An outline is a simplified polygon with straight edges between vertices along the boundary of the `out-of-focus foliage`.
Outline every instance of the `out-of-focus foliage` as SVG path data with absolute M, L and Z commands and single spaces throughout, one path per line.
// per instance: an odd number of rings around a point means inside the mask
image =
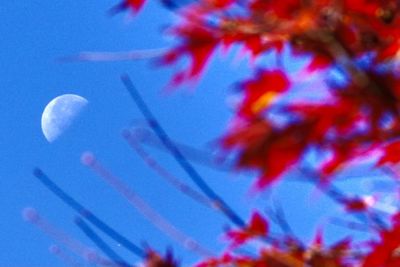
M 168 67 L 185 58 L 185 66 L 172 77 L 170 85 L 176 87 L 199 79 L 204 73 L 208 63 L 218 48 L 228 49 L 239 45 L 254 61 L 273 51 L 277 58 L 281 57 L 285 48 L 289 48 L 293 56 L 308 56 L 311 61 L 295 74 L 290 73 L 284 68 L 255 67 L 253 75 L 240 83 L 241 97 L 230 127 L 220 141 L 222 152 L 237 154 L 236 170 L 247 169 L 258 171 L 259 175 L 255 178 L 254 187 L 256 193 L 273 188 L 274 184 L 285 178 L 285 174 L 295 169 L 299 170 L 350 214 L 360 214 L 367 218 L 364 225 L 373 237 L 367 242 L 360 243 L 348 237 L 332 245 L 325 244 L 322 230 L 317 231 L 313 242 L 305 245 L 288 231 L 285 235 L 277 236 L 270 233 L 270 224 L 273 220 L 254 210 L 247 223 L 233 220 L 237 227 L 224 233 L 228 243 L 226 250 L 219 256 L 201 258 L 197 267 L 225 266 L 290 267 L 310 266 L 315 267 L 342 267 L 349 266 L 372 267 L 391 267 L 400 266 L 400 212 L 387 215 L 378 214 L 374 207 L 374 202 L 359 196 L 344 194 L 332 186 L 336 175 L 358 159 L 369 155 L 375 157 L 375 167 L 389 171 L 394 179 L 399 179 L 396 167 L 400 160 L 400 75 L 398 67 L 400 48 L 400 2 L 393 0 L 286 0 L 282 1 L 258 0 L 197 0 L 181 6 L 179 1 L 160 1 L 168 8 L 174 9 L 180 17 L 179 22 L 171 27 L 169 33 L 179 42 L 159 59 L 160 63 Z M 317 101 L 299 97 L 289 101 L 279 101 L 290 94 L 301 84 L 311 82 L 304 90 L 327 90 L 328 94 Z M 163 257 L 150 250 L 146 254 L 144 264 L 149 267 L 177 266 L 170 253 Z M 227 205 L 200 181 L 200 186 L 204 189 L 214 206 L 230 218 L 234 218 Z M 114 7 L 113 12 L 130 10 L 136 13 L 146 4 L 146 0 L 125 0 Z M 317 75 L 327 81 L 322 89 L 304 77 Z M 332 69 L 340 74 L 342 82 L 329 82 L 326 76 Z M 314 150 L 322 160 L 305 164 L 309 151 Z M 237 248 L 250 243 L 256 244 L 254 251 L 246 253 Z M 273 110 L 286 119 L 281 122 L 269 116 Z M 285 229 L 285 223 L 281 216 L 274 220 Z M 185 167 L 197 179 L 196 173 L 183 161 Z M 172 152 L 182 161 L 182 155 L 172 148 Z M 164 138 L 166 146 L 172 147 L 168 139 Z M 153 121 L 156 131 L 159 126 Z

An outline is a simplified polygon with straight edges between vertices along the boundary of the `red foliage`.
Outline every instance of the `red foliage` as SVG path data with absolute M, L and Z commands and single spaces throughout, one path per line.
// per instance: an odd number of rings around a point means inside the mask
M 284 72 L 280 70 L 259 70 L 255 78 L 247 81 L 243 82 L 242 86 L 245 96 L 239 109 L 238 113 L 243 116 L 250 117 L 260 113 L 269 107 L 272 102 L 282 93 L 288 90 L 290 84 Z
M 399 141 L 395 141 L 383 147 L 384 154 L 383 155 L 378 162 L 377 165 L 383 165 L 389 163 L 396 164 L 400 162 L 400 143 Z
M 371 252 L 365 256 L 364 263 L 363 261 L 362 267 L 394 267 L 400 265 L 400 256 L 399 252 L 400 242 L 400 229 L 399 212 L 393 216 L 392 220 L 392 224 L 393 224 L 391 229 L 384 229 L 380 231 L 380 240 L 377 242 L 372 242 L 371 247 Z
M 307 125 L 294 125 L 283 130 L 277 129 L 271 124 L 261 118 L 256 118 L 238 127 L 231 129 L 231 133 L 223 139 L 223 146 L 230 149 L 235 147 L 239 149 L 240 153 L 237 165 L 240 168 L 259 168 L 261 173 L 257 183 L 257 188 L 261 189 L 270 184 L 277 179 L 292 165 L 299 159 L 306 145 L 303 140 L 304 135 L 307 135 Z
M 268 231 L 268 224 L 266 220 L 257 212 L 253 212 L 252 216 L 248 225 L 244 228 L 237 230 L 232 230 L 228 231 L 226 235 L 227 235 L 228 239 L 232 242 L 232 247 L 236 247 L 237 246 L 242 245 L 248 241 L 249 240 L 258 237 L 264 237 L 267 235 Z
M 182 43 L 170 51 L 163 57 L 162 62 L 164 64 L 170 64 L 175 62 L 184 55 L 189 55 L 191 62 L 191 66 L 188 68 L 176 74 L 172 80 L 172 85 L 176 86 L 188 79 L 192 79 L 196 78 L 200 75 L 214 50 L 218 44 L 218 40 L 213 32 L 205 27 L 189 21 L 188 23 L 175 28 L 172 33 L 182 39 Z
M 241 82 L 243 96 L 235 114 L 233 125 L 220 142 L 225 151 L 237 153 L 236 168 L 241 169 L 251 169 L 260 172 L 255 184 L 258 190 L 262 190 L 283 178 L 294 167 L 302 168 L 301 164 L 310 149 L 315 148 L 326 158 L 313 165 L 311 180 L 318 184 L 323 182 L 328 189 L 336 174 L 357 158 L 373 151 L 380 151 L 382 155 L 376 164 L 376 168 L 397 164 L 400 160 L 400 76 L 394 67 L 400 52 L 400 2 L 393 0 L 331 0 L 309 1 L 294 0 L 282 1 L 258 0 L 245 1 L 225 0 L 201 0 L 191 5 L 183 12 L 178 26 L 174 26 L 171 33 L 179 39 L 179 43 L 162 57 L 163 65 L 174 64 L 183 57 L 188 57 L 188 66 L 173 77 L 172 85 L 176 86 L 200 77 L 214 52 L 220 46 L 227 48 L 238 44 L 256 60 L 272 50 L 279 57 L 285 47 L 289 47 L 293 55 L 306 55 L 311 58 L 310 63 L 303 67 L 303 75 L 316 71 L 322 75 L 329 69 L 339 70 L 343 75 L 344 82 L 340 84 L 327 83 L 329 95 L 315 102 L 304 99 L 282 103 L 278 98 L 295 90 L 297 77 L 290 79 L 284 69 L 257 69 L 254 78 Z M 228 231 L 227 236 L 232 243 L 227 252 L 221 256 L 203 260 L 198 266 L 220 266 L 224 265 L 265 267 L 308 266 L 322 267 L 359 266 L 367 267 L 400 266 L 400 230 L 399 215 L 394 216 L 388 226 L 376 217 L 373 210 L 361 197 L 344 195 L 327 190 L 328 194 L 349 213 L 357 212 L 369 216 L 375 225 L 366 224 L 380 236 L 379 241 L 368 242 L 372 251 L 366 252 L 347 238 L 331 246 L 323 245 L 321 232 L 312 245 L 306 246 L 285 237 L 265 245 L 253 256 L 241 255 L 233 250 L 255 238 L 269 235 L 269 224 L 258 212 L 253 214 L 248 224 L 240 229 Z M 284 123 L 278 123 L 268 115 L 273 108 L 278 109 L 286 119 Z M 127 5 L 137 11 L 144 1 L 126 1 Z M 370 59 L 366 64 L 359 62 L 364 58 Z

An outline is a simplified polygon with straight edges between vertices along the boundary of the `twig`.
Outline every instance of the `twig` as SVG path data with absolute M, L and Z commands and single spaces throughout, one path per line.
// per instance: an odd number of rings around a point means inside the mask
M 75 223 L 84 233 L 87 236 L 94 242 L 96 246 L 116 264 L 115 266 L 122 267 L 130 267 L 128 266 L 134 267 L 130 265 L 124 260 L 112 249 L 92 230 L 90 226 L 85 223 L 81 218 L 77 217 L 74 221 Z
M 124 137 L 129 144 L 131 148 L 135 151 L 137 155 L 141 157 L 143 161 L 161 177 L 166 181 L 173 186 L 178 190 L 184 194 L 191 198 L 197 202 L 209 208 L 215 208 L 210 200 L 202 194 L 197 191 L 188 185 L 182 182 L 176 177 L 168 171 L 153 158 L 149 155 L 135 139 L 129 131 L 124 131 L 123 134 Z
M 31 208 L 25 208 L 23 211 L 23 216 L 25 220 L 33 224 L 45 233 L 55 240 L 59 242 L 65 246 L 70 250 L 85 260 L 94 263 L 106 262 L 106 260 L 94 250 L 86 246 L 63 231 L 49 222 L 38 213 L 35 209 Z M 71 261 L 68 259 L 69 263 Z
M 355 230 L 369 233 L 371 229 L 370 230 L 369 226 L 362 223 L 356 222 L 348 221 L 338 218 L 332 218 L 328 221 L 334 225 L 351 229 L 351 230 Z
M 341 205 L 345 204 L 350 198 L 344 193 L 339 189 L 335 187 L 331 184 L 328 187 L 320 183 L 320 179 L 318 174 L 311 170 L 304 168 L 298 170 L 309 179 L 303 180 L 314 183 L 320 191 L 324 193 L 331 199 L 335 202 Z M 384 221 L 370 208 L 367 210 L 361 211 L 365 214 L 372 220 L 379 229 L 386 229 L 387 227 Z M 355 213 L 351 213 L 353 216 L 365 224 L 365 220 L 359 216 L 361 214 Z
M 196 241 L 178 229 L 158 213 L 137 194 L 118 178 L 105 168 L 101 164 L 94 156 L 93 154 L 87 152 L 82 155 L 82 163 L 89 167 L 125 197 L 140 213 L 157 227 L 164 233 L 174 239 L 185 248 L 207 257 L 214 254 L 202 246 Z
M 177 147 L 176 147 L 167 134 L 155 118 L 154 116 L 135 88 L 133 84 L 128 75 L 123 75 L 121 79 L 127 90 L 139 109 L 146 119 L 150 126 L 166 147 L 170 151 L 172 155 L 182 168 L 205 195 L 210 198 L 211 201 L 215 202 L 215 204 L 221 212 L 235 224 L 240 227 L 245 227 L 245 223 L 222 198 L 213 191 L 196 170 L 192 165 L 183 155 Z
M 71 267 L 84 267 L 80 264 L 73 258 L 67 254 L 57 245 L 51 245 L 49 248 L 49 252 L 54 255 L 58 257 L 61 261 L 63 261 L 66 266 Z
M 211 155 L 212 151 L 208 151 L 199 149 L 188 145 L 183 143 L 180 143 L 174 140 L 171 140 L 174 144 L 181 152 L 184 156 L 186 158 L 193 162 L 209 167 L 215 170 L 225 171 L 229 171 L 234 168 L 233 164 L 230 164 L 218 158 Z M 154 133 L 151 133 L 149 129 L 135 127 L 133 130 L 129 130 L 131 137 L 139 142 L 158 149 L 163 152 L 168 152 L 163 144 Z
M 96 227 L 110 237 L 119 243 L 128 250 L 141 258 L 145 258 L 146 254 L 141 248 L 130 241 L 122 235 L 109 226 L 96 216 L 89 210 L 69 195 L 64 191 L 57 185 L 40 169 L 36 168 L 33 173 L 36 178 L 40 181 L 52 192 L 66 204 L 72 208 Z
M 59 58 L 58 61 L 63 62 L 76 62 L 82 61 L 99 62 L 122 61 L 142 60 L 146 59 L 159 58 L 169 50 L 166 48 L 161 48 L 159 49 L 136 50 L 125 52 L 81 52 L 75 55 L 67 56 Z
M 295 237 L 295 235 L 287 220 L 284 212 L 282 206 L 277 202 L 279 201 L 275 200 L 273 202 L 273 207 L 270 208 L 266 207 L 265 211 L 271 218 L 281 229 L 285 234 L 289 234 L 290 236 Z M 298 238 L 295 239 L 298 240 Z

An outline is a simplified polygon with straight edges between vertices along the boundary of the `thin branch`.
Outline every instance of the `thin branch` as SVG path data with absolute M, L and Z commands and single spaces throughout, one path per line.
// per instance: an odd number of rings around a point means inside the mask
M 332 218 L 328 221 L 332 224 L 338 226 L 347 228 L 353 230 L 357 231 L 370 233 L 371 230 L 369 226 L 362 223 L 357 222 L 349 221 L 339 218 Z
M 122 235 L 108 225 L 96 216 L 89 210 L 69 195 L 64 191 L 57 185 L 40 169 L 36 168 L 33 173 L 36 178 L 41 182 L 52 192 L 66 204 L 72 208 L 96 227 L 107 235 L 111 238 L 119 243 L 128 250 L 141 258 L 145 258 L 146 254 L 141 248 L 130 241 Z
M 213 191 L 192 165 L 183 155 L 177 147 L 176 147 L 150 110 L 137 91 L 128 75 L 124 75 L 120 78 L 139 109 L 146 119 L 150 126 L 178 163 L 185 171 L 192 180 L 199 188 L 200 190 L 212 200 L 219 209 L 231 222 L 240 227 L 245 227 L 245 223 L 222 198 Z
M 214 256 L 212 252 L 202 246 L 195 240 L 181 231 L 163 217 L 156 211 L 135 192 L 126 185 L 121 179 L 114 175 L 109 171 L 95 158 L 93 154 L 87 152 L 82 155 L 82 163 L 89 167 L 119 192 L 147 219 L 157 227 L 164 233 L 168 235 L 175 240 L 185 248 L 207 257 Z
M 286 218 L 283 208 L 277 200 L 273 200 L 273 207 L 270 208 L 266 207 L 265 211 L 281 229 L 285 234 L 289 234 L 290 236 L 295 237 L 295 235 Z M 296 240 L 298 240 L 297 237 Z
M 160 48 L 158 49 L 135 50 L 124 52 L 81 52 L 75 55 L 67 56 L 59 58 L 58 61 L 63 62 L 77 62 L 81 61 L 98 62 L 105 62 L 122 61 L 143 60 L 148 59 L 159 58 L 169 50 L 166 48 Z
M 298 168 L 302 175 L 306 175 L 307 179 L 303 180 L 314 183 L 319 190 L 324 193 L 332 200 L 340 205 L 344 205 L 350 198 L 338 188 L 331 184 L 328 186 L 321 184 L 320 181 L 319 175 L 313 171 L 305 168 Z M 379 229 L 385 229 L 387 228 L 386 224 L 372 208 L 367 209 L 361 212 L 369 217 Z M 360 217 L 358 213 L 350 213 L 352 215 L 363 223 L 365 223 L 364 218 Z
M 173 186 L 182 193 L 186 195 L 194 200 L 199 203 L 209 208 L 215 208 L 210 200 L 202 194 L 197 191 L 188 185 L 182 182 L 176 177 L 167 170 L 161 165 L 144 150 L 140 144 L 135 138 L 129 131 L 124 131 L 123 136 L 130 146 L 143 161 L 161 177 L 166 181 Z
M 81 229 L 88 238 L 92 240 L 95 245 L 117 265 L 114 266 L 123 267 L 129 267 L 129 266 L 133 267 L 124 260 L 112 249 L 107 245 L 105 241 L 104 241 L 92 230 L 90 226 L 85 223 L 81 218 L 77 217 L 74 221 L 77 226 Z
M 186 144 L 182 143 L 176 141 L 171 139 L 175 146 L 180 150 L 184 157 L 188 159 L 193 162 L 209 167 L 215 170 L 225 171 L 229 171 L 234 168 L 233 164 L 230 164 L 223 160 L 211 155 L 212 151 L 208 151 L 196 148 Z M 163 152 L 168 152 L 163 144 L 158 137 L 153 134 L 149 129 L 143 127 L 143 128 L 136 127 L 130 131 L 131 137 L 142 143 L 155 148 Z
M 71 251 L 86 261 L 93 263 L 107 262 L 107 260 L 100 255 L 94 250 L 88 247 L 51 223 L 44 218 L 34 209 L 28 207 L 23 210 L 23 216 L 25 220 L 35 225 L 46 234 L 55 240 L 62 244 Z M 62 255 L 59 253 L 59 256 L 70 263 L 71 263 L 71 259 L 64 257 L 67 255 Z M 57 252 L 60 252 L 60 249 L 53 249 L 49 251 L 54 254 Z
M 63 261 L 66 266 L 71 267 L 84 267 L 73 258 L 62 250 L 58 245 L 51 245 L 49 248 L 49 252 L 54 255 L 58 257 L 61 261 Z

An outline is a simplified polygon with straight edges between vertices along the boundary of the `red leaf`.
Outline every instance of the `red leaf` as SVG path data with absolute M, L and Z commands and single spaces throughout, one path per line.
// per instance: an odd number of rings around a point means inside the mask
M 318 70 L 320 70 L 326 68 L 332 63 L 332 59 L 326 56 L 316 54 L 318 55 L 313 56 L 311 60 L 311 61 L 307 67 L 307 71 L 308 70 L 312 72 Z
M 400 245 L 400 226 L 398 218 L 399 217 L 399 213 L 392 216 L 392 228 L 387 230 L 381 230 L 380 235 L 380 241 L 372 244 L 372 249 L 370 253 L 365 256 L 364 261 L 362 267 L 395 267 L 400 266 L 400 258 L 398 254 L 398 249 Z
M 290 82 L 284 72 L 280 70 L 259 70 L 257 73 L 255 78 L 244 82 L 242 85 L 245 95 L 244 99 L 241 106 L 239 110 L 239 115 L 246 116 L 251 116 L 255 114 L 259 113 L 266 109 L 276 98 L 280 94 L 288 90 L 290 86 Z
M 357 198 L 353 198 L 355 199 L 349 199 L 344 201 L 345 209 L 350 212 L 358 212 L 365 211 L 367 208 L 368 210 L 368 205 L 366 201 L 363 199 Z
M 400 141 L 395 141 L 385 146 L 383 149 L 384 154 L 383 155 L 379 160 L 377 164 L 377 166 L 381 166 L 388 163 L 396 164 L 400 162 Z
M 244 231 L 238 230 L 231 230 L 226 233 L 226 235 L 232 242 L 231 248 L 239 246 L 243 244 L 249 239 L 251 238 L 251 235 L 248 233 Z
M 208 61 L 219 42 L 214 33 L 209 29 L 194 24 L 188 23 L 177 28 L 172 32 L 182 39 L 182 44 L 176 47 L 163 56 L 161 63 L 164 64 L 170 64 L 175 62 L 180 58 L 186 55 L 190 57 L 190 67 L 178 73 L 172 80 L 172 85 L 177 86 L 187 80 L 199 78 L 198 77 L 204 69 Z
M 267 235 L 268 231 L 268 227 L 269 227 L 267 222 L 258 212 L 254 212 L 247 226 L 241 229 L 237 230 L 231 230 L 226 233 L 226 235 L 232 242 L 231 247 L 233 248 L 241 245 L 248 241 L 250 239 L 252 239 L 256 237 L 262 237 Z
M 270 184 L 280 178 L 283 173 L 288 170 L 299 160 L 307 145 L 308 136 L 310 132 L 310 128 L 308 124 L 290 125 L 284 129 L 275 128 L 267 120 L 257 118 L 250 121 L 244 125 L 237 128 L 232 129 L 232 133 L 224 138 L 222 145 L 226 148 L 230 149 L 237 148 L 239 151 L 239 158 L 237 164 L 238 168 L 256 168 L 261 171 L 261 175 L 258 179 L 255 189 L 259 190 Z
M 255 235 L 259 235 L 262 236 L 267 234 L 268 230 L 268 224 L 266 220 L 257 212 L 254 212 L 252 216 L 249 224 L 248 231 L 255 234 Z

